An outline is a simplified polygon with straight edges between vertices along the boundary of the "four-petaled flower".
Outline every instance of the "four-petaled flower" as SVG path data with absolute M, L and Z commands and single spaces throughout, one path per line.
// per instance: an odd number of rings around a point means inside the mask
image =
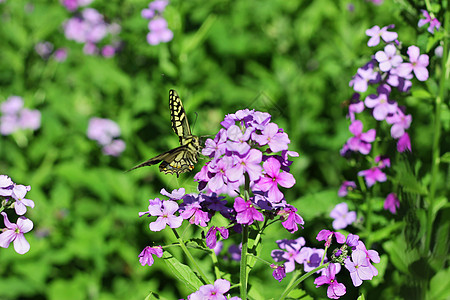
M 351 278 L 354 285 L 356 288 L 362 284 L 362 280 L 371 280 L 373 277 L 373 273 L 369 265 L 370 264 L 366 257 L 366 253 L 363 251 L 358 249 L 353 251 L 351 255 L 351 260 L 349 256 L 345 261 L 345 266 L 350 273 Z
M 395 40 L 398 36 L 399 35 L 395 32 L 391 32 L 387 30 L 390 29 L 394 28 L 394 25 L 384 26 L 386 27 L 381 28 L 377 25 L 376 25 L 371 28 L 366 30 L 365 34 L 371 37 L 368 42 L 367 45 L 370 47 L 376 46 L 378 45 L 380 41 L 380 37 L 387 43 Z
M 374 141 L 376 136 L 376 132 L 375 129 L 371 129 L 364 133 L 362 132 L 363 128 L 363 124 L 360 120 L 356 120 L 350 124 L 349 128 L 350 132 L 354 135 L 354 137 L 349 138 L 347 142 L 348 148 L 353 151 L 358 151 L 363 154 L 368 154 L 372 148 L 370 143 Z
M 427 67 L 429 63 L 429 59 L 428 55 L 424 54 L 420 54 L 420 49 L 416 46 L 410 46 L 407 51 L 409 58 L 410 63 L 404 63 L 400 64 L 397 68 L 397 72 L 399 76 L 406 77 L 412 73 L 410 72 L 414 72 L 414 74 L 419 81 L 426 81 L 429 76 L 428 72 Z
M 375 58 L 379 63 L 379 67 L 381 71 L 386 72 L 387 72 L 393 68 L 397 67 L 402 62 L 402 58 L 401 56 L 397 54 L 397 49 L 394 45 L 390 44 L 389 44 L 385 46 L 384 51 L 380 51 L 376 52 L 375 57 Z
M 279 190 L 278 185 L 288 188 L 292 187 L 295 183 L 295 180 L 292 174 L 280 170 L 281 166 L 280 162 L 275 158 L 271 157 L 266 161 L 264 162 L 263 167 L 266 174 L 259 180 L 257 184 L 260 189 L 265 192 L 268 192 L 268 198 L 270 202 L 276 203 L 280 202 L 284 197 L 283 193 Z
M 331 263 L 325 271 L 325 275 L 323 275 L 315 279 L 314 284 L 316 284 L 316 288 L 317 288 L 322 285 L 326 284 L 328 285 L 327 292 L 327 296 L 331 299 L 337 299 L 342 296 L 346 293 L 346 288 L 344 284 L 340 283 L 338 283 L 335 277 L 336 273 L 336 268 L 335 264 Z
M 236 217 L 237 223 L 242 224 L 248 225 L 252 224 L 255 220 L 258 221 L 263 221 L 264 217 L 262 213 L 257 210 L 254 206 L 254 205 L 250 200 L 246 201 L 242 198 L 238 196 L 235 200 L 235 201 L 233 206 L 237 214 Z
M 386 210 L 388 210 L 393 214 L 395 214 L 397 209 L 398 208 L 400 207 L 400 203 L 395 193 L 390 193 L 386 198 L 383 208 Z
M 8 248 L 11 242 L 13 242 L 15 251 L 20 254 L 24 254 L 29 251 L 30 245 L 26 239 L 25 240 L 24 234 L 32 230 L 33 226 L 33 222 L 25 217 L 19 217 L 16 223 L 11 223 L 8 218 L 6 212 L 1 212 L 1 215 L 3 215 L 4 221 L 6 227 L 0 235 L 0 247 Z
M 425 19 L 420 19 L 418 23 L 418 27 L 421 27 L 428 23 L 429 23 L 429 26 L 427 30 L 432 34 L 434 34 L 434 29 L 439 30 L 439 29 L 441 25 L 437 18 L 432 18 L 428 12 L 429 11 L 423 10 L 422 9 L 422 13 L 425 17 Z
M 181 226 L 183 220 L 183 216 L 175 216 L 174 213 L 178 211 L 179 206 L 176 202 L 170 200 L 158 202 L 157 201 L 156 205 L 149 205 L 149 211 L 148 213 L 152 216 L 158 216 L 157 220 L 149 224 L 150 231 L 159 231 L 163 229 L 168 225 L 172 228 L 177 228 Z
M 161 258 L 163 254 L 163 250 L 161 246 L 149 247 L 151 246 L 146 246 L 139 255 L 139 261 L 143 267 L 144 266 L 147 265 L 146 264 L 150 266 L 154 263 L 153 254 L 160 258 Z
M 346 202 L 342 202 L 342 203 L 337 204 L 330 214 L 330 217 L 334 219 L 332 225 L 335 230 L 343 229 L 350 225 L 355 221 L 356 221 L 356 212 L 354 211 L 348 211 L 348 206 Z

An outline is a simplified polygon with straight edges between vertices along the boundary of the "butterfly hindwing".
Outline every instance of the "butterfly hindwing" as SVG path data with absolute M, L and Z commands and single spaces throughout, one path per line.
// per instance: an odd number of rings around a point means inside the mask
M 199 138 L 192 135 L 188 122 L 187 117 L 180 98 L 174 89 L 169 91 L 169 103 L 172 128 L 179 138 L 180 146 L 150 159 L 127 171 L 130 171 L 141 167 L 154 165 L 160 163 L 159 170 L 166 174 L 177 174 L 177 176 L 182 173 L 192 171 L 197 160 L 197 156 L 201 148 Z

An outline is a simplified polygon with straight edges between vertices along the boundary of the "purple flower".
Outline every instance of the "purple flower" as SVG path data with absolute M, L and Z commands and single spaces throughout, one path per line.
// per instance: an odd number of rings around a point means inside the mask
M 316 288 L 325 284 L 328 284 L 327 293 L 328 298 L 333 299 L 337 299 L 342 296 L 346 293 L 346 288 L 344 284 L 340 283 L 338 283 L 335 277 L 336 273 L 336 268 L 335 264 L 331 263 L 325 271 L 325 275 L 319 277 L 315 279 L 314 284 L 316 284 Z
M 41 58 L 46 59 L 48 59 L 51 54 L 53 50 L 53 44 L 49 42 L 45 41 L 44 42 L 40 42 L 35 45 L 35 50 Z
M 352 123 L 355 119 L 355 114 L 363 112 L 365 107 L 363 101 L 360 101 L 360 94 L 358 93 L 354 93 L 352 97 L 351 103 L 350 103 L 348 108 L 349 112 L 348 115 L 350 118 L 350 119 Z
M 233 206 L 236 212 L 237 213 L 236 218 L 238 224 L 242 224 L 249 225 L 253 223 L 253 221 L 261 221 L 265 220 L 263 214 L 256 209 L 250 200 L 246 201 L 240 197 L 236 197 L 235 201 Z
M 261 177 L 262 173 L 262 168 L 260 164 L 262 160 L 262 152 L 256 149 L 252 149 L 243 157 L 236 157 L 234 166 L 230 169 L 226 169 L 226 175 L 230 181 L 237 181 L 243 177 L 244 172 L 247 172 L 251 181 L 257 181 Z
M 367 250 L 366 247 L 362 241 L 358 241 L 358 246 L 357 244 L 356 249 L 360 250 L 364 252 L 370 268 L 374 277 L 378 275 L 378 270 L 369 262 L 378 263 L 381 261 L 379 255 L 377 251 L 373 250 Z
M 266 174 L 259 180 L 257 184 L 260 189 L 265 192 L 268 192 L 268 197 L 270 202 L 276 203 L 280 202 L 284 196 L 282 192 L 278 189 L 278 184 L 283 187 L 288 188 L 292 187 L 295 183 L 295 180 L 292 174 L 285 172 L 280 170 L 281 166 L 280 162 L 276 159 L 272 157 L 268 157 L 270 158 L 264 162 L 263 167 Z
M 282 250 L 277 249 L 272 251 L 271 255 L 274 260 L 278 262 L 285 261 L 285 270 L 287 274 L 295 270 L 295 263 L 299 264 L 303 263 L 305 259 L 304 255 L 300 254 L 301 249 L 306 243 L 303 237 L 301 237 L 295 240 L 278 240 L 277 243 Z
M 413 71 L 415 75 L 419 81 L 423 81 L 427 80 L 429 76 L 428 72 L 427 67 L 429 63 L 429 59 L 428 55 L 424 54 L 420 55 L 420 49 L 416 46 L 409 46 L 407 52 L 409 56 L 409 63 L 403 63 L 397 67 L 397 71 L 398 75 L 404 77 L 408 76 Z
M 384 51 L 380 51 L 376 52 L 375 57 L 375 58 L 379 63 L 380 70 L 384 72 L 387 72 L 393 68 L 397 67 L 403 61 L 401 56 L 397 54 L 397 49 L 394 45 L 390 44 L 389 44 L 385 46 Z
M 16 214 L 20 216 L 25 214 L 27 209 L 26 208 L 27 206 L 33 208 L 34 208 L 34 203 L 32 200 L 24 198 L 27 192 L 30 191 L 31 187 L 29 186 L 19 185 L 15 185 L 13 189 L 12 188 L 12 192 L 11 196 L 16 200 L 14 206 Z
M 139 255 L 139 261 L 143 267 L 144 266 L 147 265 L 146 264 L 150 266 L 154 263 L 153 254 L 160 258 L 163 256 L 163 250 L 161 246 L 149 247 L 151 246 L 146 246 Z
M 220 234 L 223 239 L 227 239 L 229 235 L 228 229 L 227 229 L 224 227 L 220 227 L 212 226 L 208 231 L 206 235 L 206 244 L 210 249 L 214 249 L 216 246 L 217 240 L 217 236 L 216 234 L 218 230 Z
M 217 193 L 221 192 L 224 187 L 228 182 L 228 179 L 226 175 L 227 170 L 232 166 L 232 158 L 228 157 L 224 157 L 220 159 L 219 159 L 216 164 L 211 164 L 208 166 L 209 172 L 214 175 L 212 176 L 208 183 L 208 187 L 214 192 L 218 192 Z
M 403 152 L 407 150 L 411 152 L 411 145 L 410 138 L 407 132 L 405 132 L 399 139 L 397 145 L 397 151 L 399 152 Z
M 214 283 L 214 285 L 210 284 L 201 286 L 198 291 L 195 292 L 189 295 L 187 299 L 190 300 L 226 300 L 227 298 L 224 294 L 229 291 L 230 287 L 230 282 L 224 279 L 217 279 Z
M 106 145 L 110 143 L 116 137 L 120 136 L 120 127 L 112 120 L 94 117 L 89 120 L 89 123 L 87 133 L 88 138 L 95 140 L 101 145 Z
M 147 42 L 151 45 L 156 45 L 162 42 L 169 42 L 173 37 L 173 33 L 168 27 L 167 21 L 161 17 L 158 17 L 153 19 L 149 22 L 148 27 L 150 31 L 147 35 Z
M 371 37 L 368 42 L 367 45 L 370 47 L 376 46 L 378 45 L 380 41 L 380 37 L 387 43 L 395 40 L 398 36 L 399 35 L 395 32 L 390 32 L 386 30 L 394 28 L 394 25 L 384 26 L 386 27 L 381 28 L 377 25 L 376 25 L 371 28 L 366 30 L 365 34 Z
M 356 188 L 356 185 L 354 181 L 344 181 L 340 188 L 339 187 L 338 196 L 341 197 L 345 197 L 348 193 L 348 191 L 350 191 Z
M 276 123 L 270 123 L 265 126 L 260 135 L 255 133 L 253 135 L 253 139 L 261 146 L 265 145 L 267 144 L 272 152 L 277 152 L 288 149 L 288 145 L 290 141 L 286 133 L 280 131 Z
M 349 233 L 346 240 L 346 244 L 354 250 L 358 245 L 359 243 L 359 237 L 360 236 Z
M 169 3 L 169 1 L 165 0 L 156 0 L 154 1 L 149 3 L 149 8 L 152 10 L 162 12 L 164 11 L 166 7 Z
M 1 104 L 0 109 L 0 111 L 4 114 L 11 115 L 15 115 L 19 114 L 23 107 L 23 98 L 18 96 L 10 96 Z
M 363 280 L 370 280 L 374 277 L 371 269 L 370 264 L 366 257 L 366 253 L 363 251 L 358 249 L 353 251 L 351 255 L 352 261 L 349 256 L 345 261 L 345 267 L 349 270 L 352 281 L 355 287 L 361 286 Z
M 373 168 L 365 170 L 358 172 L 358 176 L 363 176 L 365 179 L 367 186 L 369 187 L 373 186 L 376 182 L 385 182 L 387 179 L 386 174 L 382 172 L 380 168 L 378 167 L 373 167 Z
M 374 141 L 376 136 L 376 132 L 375 129 L 371 129 L 364 133 L 362 132 L 363 128 L 363 124 L 360 120 L 356 120 L 350 124 L 349 129 L 354 136 L 348 139 L 347 144 L 350 150 L 354 151 L 358 151 L 363 154 L 368 154 L 372 148 L 370 143 Z
M 13 187 L 14 187 L 14 184 L 10 177 L 9 177 L 6 175 L 0 175 L 0 196 L 6 197 L 11 196 Z
M 323 229 L 318 234 L 316 238 L 318 241 L 322 241 L 325 240 L 325 247 L 329 247 L 331 245 L 332 237 L 335 236 L 337 243 L 341 244 L 345 243 L 346 237 L 341 233 Z
M 284 265 L 279 265 L 271 264 L 270 266 L 273 270 L 274 268 L 272 275 L 274 278 L 280 282 L 282 281 L 282 279 L 286 277 L 286 270 Z
M 387 123 L 392 124 L 394 125 L 391 128 L 391 136 L 395 139 L 397 139 L 401 137 L 405 132 L 405 130 L 409 128 L 412 121 L 412 116 L 410 115 L 405 115 L 401 109 L 399 108 L 398 107 L 394 114 L 392 114 L 386 118 Z
M 422 13 L 425 17 L 425 19 L 420 19 L 418 23 L 418 27 L 421 27 L 428 23 L 429 23 L 429 26 L 427 30 L 432 34 L 434 34 L 434 29 L 439 30 L 441 24 L 436 18 L 432 18 L 428 12 L 429 11 L 423 10 L 422 9 Z
M 194 202 L 185 206 L 185 207 L 182 213 L 180 214 L 183 219 L 189 219 L 189 223 L 191 224 L 195 224 L 204 227 L 206 227 L 210 219 L 207 212 L 202 211 L 202 208 L 198 202 Z
M 55 51 L 53 54 L 55 60 L 59 62 L 64 62 L 67 58 L 68 54 L 68 50 L 65 48 L 60 48 L 56 50 Z
M 25 108 L 20 112 L 19 121 L 19 126 L 23 129 L 30 129 L 34 131 L 35 130 L 39 129 L 41 124 L 41 113 L 37 110 L 30 110 Z
M 280 211 L 276 214 L 281 216 L 282 220 L 284 220 L 282 223 L 283 227 L 287 229 L 290 233 L 294 233 L 298 230 L 298 226 L 297 224 L 303 225 L 304 224 L 304 220 L 303 219 L 300 215 L 296 213 L 298 209 L 291 205 L 286 205 L 286 207 L 280 210 Z
M 106 155 L 114 156 L 116 157 L 118 156 L 125 150 L 126 146 L 125 142 L 123 140 L 119 139 L 114 139 L 110 144 L 106 145 L 102 148 L 103 153 Z
M 381 169 L 392 166 L 391 165 L 390 160 L 389 158 L 385 156 L 380 156 L 380 155 L 375 157 L 375 163 L 379 164 L 377 166 Z
M 397 103 L 389 100 L 387 94 L 381 93 L 378 96 L 374 94 L 369 95 L 364 101 L 365 105 L 369 108 L 373 108 L 373 115 L 376 120 L 380 121 L 386 119 L 387 116 L 396 112 L 397 110 Z
M 357 70 L 357 74 L 353 77 L 349 84 L 349 86 L 353 86 L 353 89 L 357 92 L 366 92 L 368 87 L 368 83 L 376 82 L 379 77 L 379 73 L 375 71 L 370 63 L 369 63 L 366 68 L 360 68 Z
M 183 220 L 182 216 L 175 216 L 174 213 L 178 211 L 179 206 L 176 202 L 169 200 L 162 202 L 161 206 L 157 204 L 157 205 L 152 208 L 155 208 L 151 210 L 149 205 L 149 211 L 151 216 L 158 216 L 157 221 L 150 223 L 149 227 L 151 231 L 159 231 L 163 229 L 168 225 L 172 228 L 177 228 L 181 226 Z
M 304 260 L 303 264 L 304 266 L 304 272 L 308 272 L 316 268 L 320 265 L 322 258 L 324 255 L 324 249 L 316 249 L 307 247 L 303 247 L 300 252 L 300 255 L 303 256 Z
M 250 146 L 247 142 L 249 139 L 251 135 L 254 130 L 255 129 L 251 127 L 246 129 L 244 133 L 242 131 L 239 127 L 235 125 L 231 125 L 227 130 L 227 134 L 228 140 L 226 143 L 227 148 L 229 151 L 236 152 L 240 155 L 246 155 L 249 151 L 250 150 Z
M 161 194 L 167 197 L 171 200 L 177 200 L 182 199 L 185 194 L 185 189 L 183 188 L 176 189 L 174 190 L 170 193 L 168 192 L 163 188 L 160 192 Z
M 349 212 L 347 203 L 343 202 L 338 204 L 337 204 L 333 210 L 331 211 L 330 216 L 331 217 L 335 219 L 332 224 L 333 228 L 336 230 L 343 229 L 350 225 L 355 221 L 356 221 L 356 212 L 352 211 Z
M 392 214 L 396 214 L 396 209 L 400 207 L 400 203 L 395 193 L 390 193 L 386 198 L 383 208 L 386 210 L 389 210 Z
M 115 47 L 111 45 L 106 45 L 102 48 L 101 52 L 102 56 L 107 58 L 112 57 L 115 55 L 115 51 L 116 51 Z
M 26 239 L 25 240 L 24 234 L 32 230 L 33 226 L 33 222 L 25 217 L 19 217 L 16 224 L 10 222 L 5 212 L 1 212 L 1 215 L 3 215 L 4 223 L 6 227 L 0 235 L 0 247 L 8 248 L 11 242 L 13 242 L 15 251 L 20 254 L 24 254 L 29 251 L 30 245 Z
M 221 129 L 215 137 L 213 141 L 213 139 L 207 139 L 205 142 L 205 146 L 202 150 L 202 154 L 211 158 L 218 158 L 226 152 L 226 148 L 227 132 L 225 129 Z

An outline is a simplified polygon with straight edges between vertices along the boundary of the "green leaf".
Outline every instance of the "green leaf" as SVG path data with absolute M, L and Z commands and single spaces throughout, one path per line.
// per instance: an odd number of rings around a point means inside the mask
M 191 290 L 191 292 L 197 291 L 199 287 L 203 285 L 203 284 L 197 276 L 190 267 L 184 264 L 179 261 L 168 252 L 164 250 L 163 258 L 169 268 L 176 277 L 187 286 L 187 288 Z
M 440 161 L 446 163 L 450 163 L 450 152 L 447 152 L 441 156 Z
M 440 300 L 449 299 L 450 297 L 450 280 L 448 280 L 450 277 L 450 268 L 448 268 L 438 272 L 431 280 L 430 283 L 430 287 L 426 296 L 426 299 Z
M 362 294 L 356 299 L 359 300 L 365 300 L 365 298 L 364 294 Z

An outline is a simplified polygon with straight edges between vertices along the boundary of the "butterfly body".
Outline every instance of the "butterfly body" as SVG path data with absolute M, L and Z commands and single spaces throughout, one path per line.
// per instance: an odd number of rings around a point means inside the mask
M 169 105 L 171 116 L 171 120 L 172 128 L 179 138 L 180 146 L 150 159 L 136 166 L 129 170 L 130 171 L 141 167 L 154 165 L 160 163 L 159 167 L 160 171 L 166 174 L 177 174 L 177 176 L 182 173 L 192 171 L 197 160 L 197 156 L 201 149 L 200 141 L 199 137 L 192 135 L 184 108 L 178 95 L 175 90 L 170 90 L 169 95 Z

